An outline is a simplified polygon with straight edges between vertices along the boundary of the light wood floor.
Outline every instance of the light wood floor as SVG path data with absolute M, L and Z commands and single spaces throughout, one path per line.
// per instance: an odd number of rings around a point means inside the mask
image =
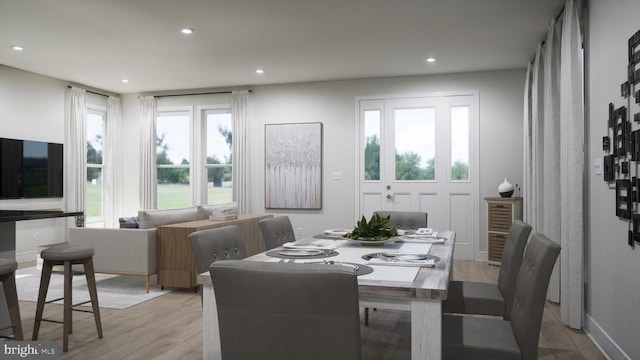
M 187 290 L 175 290 L 165 295 L 125 310 L 101 309 L 104 338 L 98 340 L 92 313 L 74 312 L 73 333 L 69 339 L 69 353 L 60 353 L 59 359 L 97 360 L 154 359 L 202 359 L 202 325 L 200 295 Z M 363 360 L 410 360 L 410 317 L 407 312 L 383 310 L 370 312 L 370 325 L 362 328 Z M 547 302 L 544 314 L 540 339 L 539 359 L 604 359 L 603 355 L 583 332 L 569 329 L 559 321 L 559 306 Z M 454 279 L 462 280 L 496 282 L 498 267 L 474 261 L 454 261 Z M 25 339 L 31 339 L 35 310 L 35 302 L 20 302 Z M 58 340 L 61 351 L 62 343 L 62 325 L 43 322 L 40 331 L 39 340 Z M 62 306 L 51 304 L 45 308 L 45 317 L 62 319 Z

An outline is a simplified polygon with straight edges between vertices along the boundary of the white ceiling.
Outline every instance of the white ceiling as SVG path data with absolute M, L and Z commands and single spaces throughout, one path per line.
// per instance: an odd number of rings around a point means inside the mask
M 231 87 L 249 85 L 507 69 L 524 68 L 533 55 L 537 44 L 544 39 L 550 20 L 561 12 L 563 0 L 182 0 L 0 0 L 0 64 L 41 74 L 117 93 L 132 93 L 168 90 Z M 186 36 L 178 31 L 185 26 L 194 28 L 194 35 Z M 425 60 L 429 55 L 438 58 L 435 64 L 427 64 Z M 10 48 L 17 43 L 26 49 L 18 53 Z M 256 68 L 265 68 L 261 76 L 255 73 Z M 131 79 L 129 84 L 122 84 L 121 78 Z

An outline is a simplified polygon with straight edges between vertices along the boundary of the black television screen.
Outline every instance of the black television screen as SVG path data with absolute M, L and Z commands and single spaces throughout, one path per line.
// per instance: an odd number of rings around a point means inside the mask
M 0 139 L 0 199 L 63 197 L 63 145 L 60 144 L 26 140 Z

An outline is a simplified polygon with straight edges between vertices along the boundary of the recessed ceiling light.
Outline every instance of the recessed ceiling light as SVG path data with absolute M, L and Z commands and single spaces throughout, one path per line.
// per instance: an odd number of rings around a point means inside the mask
M 18 51 L 23 51 L 24 49 L 24 47 L 19 45 L 13 45 L 12 48 L 13 50 Z
M 260 68 L 258 70 L 257 68 L 255 72 L 258 74 L 263 74 L 265 72 L 264 69 Z
M 434 57 L 430 57 L 426 59 L 426 62 L 431 63 L 432 63 L 436 62 L 436 59 Z
M 129 83 L 130 81 L 131 80 L 125 78 L 120 81 L 123 83 Z
M 181 29 L 181 33 L 186 34 L 188 35 L 193 33 L 194 31 L 193 29 L 188 27 L 185 27 Z

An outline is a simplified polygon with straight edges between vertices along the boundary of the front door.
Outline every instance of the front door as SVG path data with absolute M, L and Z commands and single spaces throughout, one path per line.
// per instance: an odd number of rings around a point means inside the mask
M 477 123 L 475 94 L 431 96 L 405 98 L 359 99 L 359 139 L 360 147 L 359 178 L 359 214 L 369 217 L 377 210 L 424 211 L 428 213 L 428 226 L 438 230 L 451 229 L 456 231 L 456 242 L 455 257 L 462 259 L 475 259 L 478 239 L 478 213 L 477 179 L 475 164 Z

